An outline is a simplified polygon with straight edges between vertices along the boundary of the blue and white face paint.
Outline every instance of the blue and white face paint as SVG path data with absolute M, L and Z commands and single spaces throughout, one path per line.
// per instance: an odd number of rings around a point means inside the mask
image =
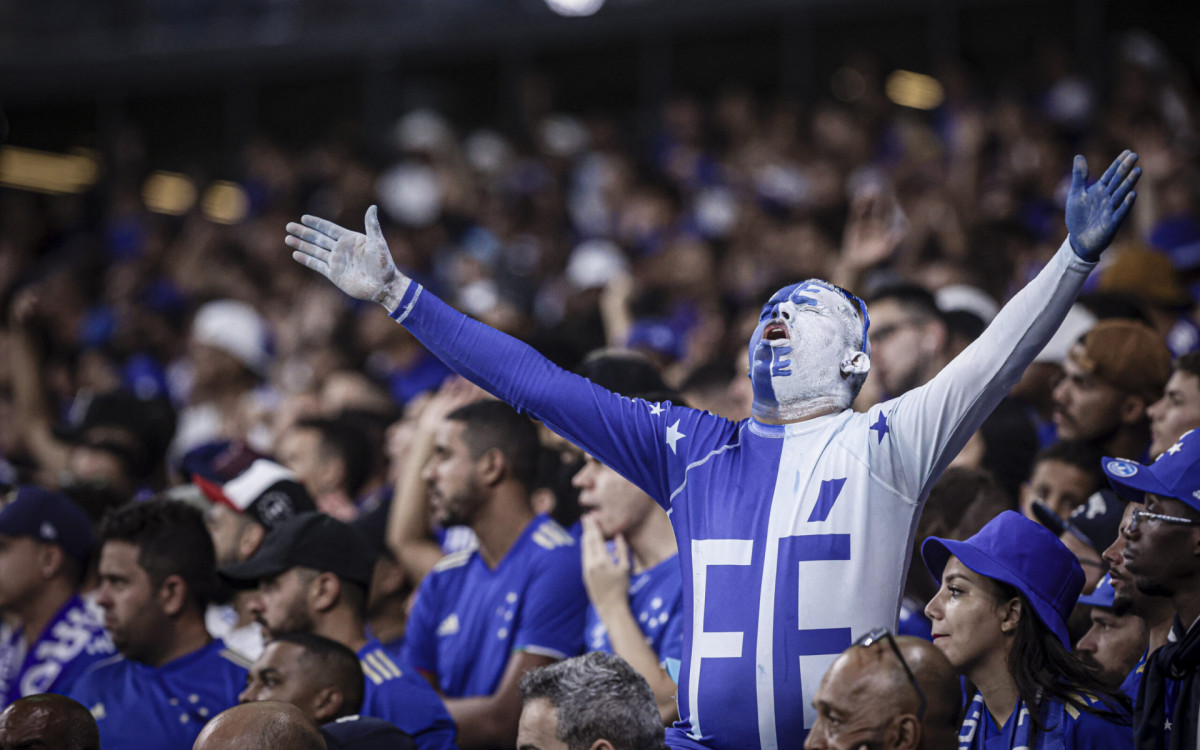
M 848 408 L 854 397 L 853 375 L 865 376 L 870 366 L 866 331 L 869 324 L 865 306 L 859 299 L 824 281 L 810 280 L 778 290 L 764 307 L 749 347 L 750 374 L 754 397 L 752 413 L 757 420 L 775 423 L 788 422 Z

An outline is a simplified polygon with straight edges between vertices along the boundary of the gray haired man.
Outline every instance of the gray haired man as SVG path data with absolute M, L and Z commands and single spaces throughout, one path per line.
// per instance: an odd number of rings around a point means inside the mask
M 665 750 L 664 729 L 654 695 L 645 679 L 620 657 L 602 652 L 593 652 L 532 670 L 523 677 L 519 688 L 523 706 L 519 723 L 517 750 Z

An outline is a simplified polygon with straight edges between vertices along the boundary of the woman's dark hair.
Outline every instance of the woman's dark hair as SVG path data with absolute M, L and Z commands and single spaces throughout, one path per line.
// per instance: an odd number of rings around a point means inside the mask
M 1100 679 L 1097 671 L 1070 652 L 1037 615 L 1027 597 L 1013 586 L 990 578 L 999 602 L 1019 598 L 1021 602 L 1021 614 L 1008 657 L 1008 668 L 1015 681 L 1020 697 L 1027 707 L 1037 707 L 1047 699 L 1060 701 L 1064 704 L 1119 724 L 1131 724 L 1131 706 L 1127 696 L 1110 690 Z M 1029 708 L 1036 732 L 1044 730 L 1039 710 Z M 1094 705 L 1082 697 L 1081 692 L 1093 697 L 1101 704 Z

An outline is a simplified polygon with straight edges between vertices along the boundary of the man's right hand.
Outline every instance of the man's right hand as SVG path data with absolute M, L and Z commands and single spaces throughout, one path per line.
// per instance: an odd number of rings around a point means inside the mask
M 301 264 L 322 274 L 344 292 L 356 298 L 381 304 L 391 313 L 397 308 L 411 280 L 397 269 L 382 234 L 377 216 L 377 207 L 371 206 L 366 213 L 365 222 L 367 234 L 352 231 L 324 219 L 307 215 L 303 216 L 300 223 L 288 223 L 285 243 L 294 250 L 292 258 Z

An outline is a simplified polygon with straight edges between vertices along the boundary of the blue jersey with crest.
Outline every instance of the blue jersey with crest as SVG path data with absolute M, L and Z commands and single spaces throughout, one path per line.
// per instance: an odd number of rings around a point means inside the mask
M 89 709 L 97 721 L 103 750 L 189 750 L 206 722 L 224 710 L 238 704 L 238 696 L 244 688 L 249 664 L 243 656 L 227 649 L 223 642 L 215 640 L 204 647 L 159 667 L 129 660 L 120 655 L 98 663 L 77 681 L 68 695 Z
M 631 577 L 629 589 L 629 602 L 631 611 L 648 643 L 658 657 L 660 663 L 666 663 L 668 659 L 682 660 L 682 585 L 678 555 L 673 556 Z M 607 629 L 593 606 L 589 604 L 585 630 L 587 650 L 614 653 Z
M 77 595 L 72 595 L 30 646 L 26 647 L 23 628 L 18 624 L 0 626 L 0 707 L 22 697 L 49 692 L 65 694 L 91 665 L 114 655 L 115 649 L 103 625 L 102 618 Z
M 434 676 L 443 695 L 453 698 L 494 694 L 513 652 L 525 651 L 561 659 L 580 653 L 587 597 L 583 587 L 579 547 L 571 536 L 545 514 L 534 517 L 494 569 L 487 566 L 478 550 L 466 550 L 442 559 L 423 580 L 407 622 L 404 658 L 419 670 Z
M 442 701 L 426 680 L 402 660 L 397 659 L 389 653 L 378 639 L 372 638 L 357 652 L 364 674 L 365 690 L 361 715 L 386 720 L 410 735 L 419 750 L 455 750 L 456 726 Z
M 928 384 L 859 414 L 848 410 L 780 427 L 750 419 L 735 423 L 698 410 L 624 398 L 554 366 L 528 347 L 453 310 L 412 282 L 392 316 L 458 373 L 539 420 L 633 482 L 667 510 L 676 533 L 683 589 L 683 655 L 678 694 L 681 732 L 705 747 L 743 750 L 797 745 L 815 719 L 811 698 L 831 661 L 861 634 L 881 625 L 895 626 L 919 508 L 934 481 L 1015 382 L 1056 329 L 1093 265 L 1078 259 L 1065 241 L 1050 264 L 1001 311 L 987 331 Z M 803 352 L 791 353 L 788 372 L 803 367 Z

